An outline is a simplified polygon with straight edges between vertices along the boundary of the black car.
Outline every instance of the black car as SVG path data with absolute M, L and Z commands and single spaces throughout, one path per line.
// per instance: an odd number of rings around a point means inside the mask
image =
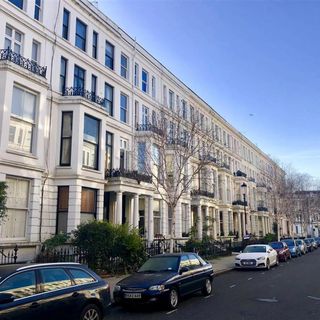
M 46 320 L 51 319 L 102 320 L 107 307 L 110 303 L 110 289 L 108 284 L 91 270 L 81 264 L 75 263 L 50 263 L 46 264 L 41 264 L 29 265 L 21 267 L 11 266 L 11 268 L 4 268 L 0 269 L 0 320 Z
M 204 295 L 210 295 L 212 291 L 213 269 L 211 264 L 205 261 L 195 253 L 179 253 L 177 254 L 164 254 L 155 256 L 148 259 L 136 273 L 124 279 L 117 283 L 114 289 L 114 296 L 115 302 L 124 305 L 131 305 L 160 302 L 165 303 L 169 309 L 173 309 L 177 307 L 180 297 L 197 291 L 202 290 Z

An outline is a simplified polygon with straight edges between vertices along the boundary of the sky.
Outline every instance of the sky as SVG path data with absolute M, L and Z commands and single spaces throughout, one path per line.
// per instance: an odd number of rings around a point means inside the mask
M 299 172 L 307 173 L 316 178 L 320 178 L 320 7 L 320 1 L 262 0 L 98 0 L 98 8 L 117 24 L 211 106 L 233 126 L 242 133 L 267 154 L 283 163 L 291 165 Z

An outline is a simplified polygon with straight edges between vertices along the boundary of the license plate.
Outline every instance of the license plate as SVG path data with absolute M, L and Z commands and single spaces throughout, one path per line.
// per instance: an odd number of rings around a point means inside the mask
M 141 299 L 141 293 L 125 293 L 124 296 L 125 298 L 130 299 Z

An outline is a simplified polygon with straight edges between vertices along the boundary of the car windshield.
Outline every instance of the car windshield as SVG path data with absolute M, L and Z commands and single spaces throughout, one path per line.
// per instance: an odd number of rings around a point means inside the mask
M 292 240 L 284 240 L 285 244 L 286 242 L 288 246 L 294 246 L 294 241 Z
M 177 256 L 164 256 L 162 257 L 153 257 L 146 261 L 141 267 L 138 271 L 139 272 L 152 272 L 169 271 L 173 271 L 177 272 L 179 263 L 179 257 Z
M 274 249 L 282 249 L 283 248 L 283 244 L 280 242 L 275 242 L 268 244 Z
M 264 252 L 266 252 L 266 246 L 247 246 L 244 250 L 243 252 L 246 253 Z
M 302 241 L 300 240 L 296 240 L 296 243 L 299 245 L 303 244 L 302 243 Z

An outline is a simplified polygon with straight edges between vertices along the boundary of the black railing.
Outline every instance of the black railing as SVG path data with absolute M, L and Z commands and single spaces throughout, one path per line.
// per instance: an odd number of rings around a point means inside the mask
M 66 87 L 63 93 L 63 96 L 80 96 L 103 107 L 105 108 L 105 98 L 102 98 L 98 96 L 93 92 L 87 90 L 81 87 L 68 87 L 67 89 Z
M 123 177 L 133 179 L 138 181 L 139 184 L 140 182 L 140 181 L 148 183 L 152 183 L 152 176 L 145 174 L 139 173 L 138 171 L 134 171 L 122 169 L 108 169 L 110 170 L 106 170 L 105 177 L 108 178 Z
M 137 124 L 136 127 L 136 131 L 150 131 L 155 133 L 161 136 L 165 135 L 164 134 L 163 130 L 157 127 L 156 125 L 148 123 L 149 124 Z
M 246 178 L 247 176 L 247 174 L 239 170 L 235 173 L 235 176 L 240 177 L 242 177 Z
M 217 159 L 211 155 L 200 155 L 199 158 L 199 160 L 204 161 L 217 163 Z
M 204 190 L 192 190 L 191 192 L 191 196 L 203 196 L 211 198 L 214 198 L 215 196 L 216 195 L 212 192 L 211 192 Z
M 78 263 L 87 264 L 87 252 L 80 250 L 79 249 L 75 247 L 71 247 L 59 248 L 51 250 L 45 250 L 44 247 L 43 247 L 40 253 L 36 258 L 36 262 L 39 263 L 65 262 L 74 262 Z
M 248 205 L 247 202 L 248 201 L 236 200 L 232 202 L 233 205 L 246 206 Z
M 180 146 L 184 148 L 187 148 L 188 147 L 188 143 L 185 140 L 181 139 L 176 139 L 170 138 L 167 140 L 167 144 L 170 145 L 175 145 Z
M 23 68 L 28 70 L 42 77 L 46 78 L 46 75 L 47 67 L 43 67 L 41 66 L 36 62 L 26 58 L 15 52 L 9 48 L 5 49 L 0 49 L 0 60 L 7 60 L 12 62 L 22 67 Z
M 259 211 L 268 211 L 268 208 L 263 206 L 258 206 L 257 209 Z
M 255 178 L 251 177 L 250 178 L 249 176 L 248 181 L 253 182 L 255 182 Z
M 4 250 L 6 249 L 0 249 L 0 265 L 12 264 L 16 264 L 17 260 L 17 258 L 18 246 L 16 245 L 13 249 L 6 251 Z

